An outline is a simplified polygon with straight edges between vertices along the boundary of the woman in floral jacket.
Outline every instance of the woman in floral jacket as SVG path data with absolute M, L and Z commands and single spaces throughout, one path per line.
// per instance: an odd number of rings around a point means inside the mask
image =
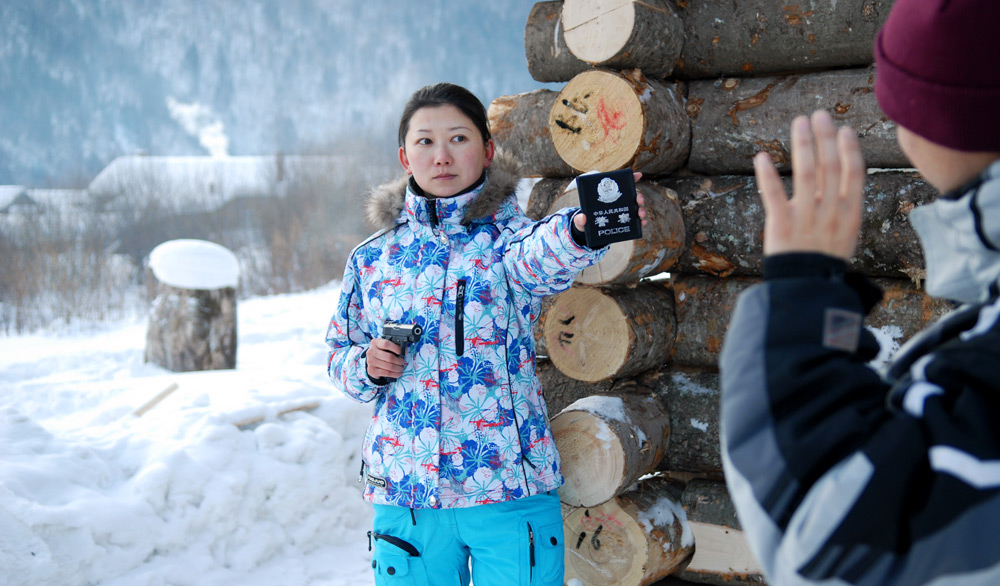
M 563 481 L 535 366 L 532 325 L 539 313 L 541 298 L 567 289 L 578 272 L 601 259 L 605 250 L 590 250 L 583 242 L 584 215 L 571 207 L 535 223 L 524 216 L 514 195 L 519 175 L 515 162 L 494 149 L 482 103 L 466 89 L 446 83 L 418 89 L 404 110 L 399 133 L 399 157 L 407 176 L 374 191 L 367 207 L 368 220 L 380 230 L 353 251 L 345 271 L 339 305 L 328 330 L 329 374 L 334 384 L 359 401 L 374 401 L 374 413 L 363 445 L 364 498 L 375 505 L 373 566 L 378 583 L 469 583 L 469 557 L 476 586 L 495 584 L 562 584 L 562 522 L 556 490 Z M 423 334 L 404 348 L 382 337 L 385 324 L 418 325 Z

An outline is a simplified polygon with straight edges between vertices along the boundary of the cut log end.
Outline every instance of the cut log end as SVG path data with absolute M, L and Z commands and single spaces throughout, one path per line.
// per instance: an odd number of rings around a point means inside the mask
M 636 16 L 635 3 L 631 0 L 617 0 L 610 2 L 603 0 L 579 0 L 564 4 L 562 13 L 567 47 L 579 58 L 592 64 L 600 64 L 610 60 L 626 49 L 635 27 Z
M 606 501 L 618 492 L 621 479 L 625 476 L 625 452 L 620 440 L 603 420 L 586 411 L 571 411 L 563 413 L 552 419 L 552 433 L 557 438 L 563 471 L 573 470 L 573 474 L 565 474 L 566 483 L 559 489 L 560 501 L 572 506 L 580 506 L 586 503 L 598 503 Z
M 630 333 L 625 314 L 612 298 L 595 289 L 578 288 L 562 294 L 555 300 L 546 317 L 544 333 L 550 358 L 559 370 L 579 380 L 590 381 L 601 380 L 616 372 L 626 363 L 628 350 L 631 345 Z
M 556 151 L 573 168 L 584 172 L 594 170 L 606 171 L 627 167 L 641 146 L 645 127 L 643 106 L 632 85 L 614 72 L 595 70 L 578 74 L 561 91 L 550 113 L 549 128 Z
M 564 528 L 566 539 L 565 576 L 567 581 L 575 578 L 586 584 L 637 586 L 648 584 L 677 571 L 692 558 L 695 545 L 694 538 L 682 508 L 677 501 L 677 491 L 660 478 L 641 482 L 639 488 L 595 507 L 564 509 Z

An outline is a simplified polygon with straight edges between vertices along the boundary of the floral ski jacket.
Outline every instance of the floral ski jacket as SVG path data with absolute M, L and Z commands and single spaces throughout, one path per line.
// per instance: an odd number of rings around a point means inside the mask
M 541 298 L 567 289 L 578 272 L 601 259 L 605 251 L 578 246 L 571 237 L 571 220 L 577 209 L 565 209 L 536 223 L 526 218 L 513 195 L 519 176 L 515 162 L 498 152 L 483 184 L 468 193 L 436 199 L 419 196 L 404 178 L 374 190 L 367 208 L 368 220 L 380 230 L 352 251 L 344 274 L 339 303 L 326 337 L 329 350 L 328 373 L 333 383 L 351 397 L 362 402 L 374 401 L 374 412 L 362 447 L 365 501 L 414 508 L 464 507 L 516 499 L 559 488 L 563 480 L 535 365 L 532 325 L 539 313 Z M 404 373 L 396 381 L 382 385 L 368 377 L 365 356 L 371 340 L 380 336 L 386 321 L 422 326 L 422 337 L 406 347 Z

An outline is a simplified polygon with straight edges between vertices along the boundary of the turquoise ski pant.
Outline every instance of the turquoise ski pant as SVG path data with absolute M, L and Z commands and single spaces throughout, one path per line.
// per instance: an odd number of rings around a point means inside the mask
M 370 534 L 376 585 L 451 586 L 468 586 L 471 577 L 475 586 L 559 586 L 563 585 L 564 565 L 563 527 L 560 502 L 556 491 L 512 501 L 453 509 L 412 509 L 374 504 L 373 530 Z

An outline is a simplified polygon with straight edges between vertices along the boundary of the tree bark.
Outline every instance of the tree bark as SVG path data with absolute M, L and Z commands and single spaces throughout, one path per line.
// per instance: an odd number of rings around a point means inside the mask
M 732 176 L 664 178 L 659 183 L 676 192 L 681 203 L 686 231 L 686 240 L 682 253 L 671 270 L 676 273 L 707 274 L 721 277 L 734 276 L 758 276 L 762 274 L 762 235 L 764 223 L 764 212 L 753 176 Z M 870 276 L 917 279 L 923 277 L 924 263 L 920 242 L 908 220 L 909 211 L 936 198 L 936 190 L 912 171 L 886 171 L 869 174 L 865 185 L 862 224 L 856 255 L 850 263 L 852 269 Z M 792 194 L 792 182 L 789 176 L 782 179 L 787 193 Z
M 549 129 L 549 115 L 559 93 L 550 90 L 541 89 L 515 95 L 498 97 L 490 105 L 487 112 L 491 133 L 497 146 L 515 154 L 522 167 L 524 176 L 565 177 L 573 175 L 575 171 L 557 154 Z
M 607 380 L 590 383 L 572 379 L 562 373 L 549 361 L 539 361 L 537 369 L 549 413 L 558 413 L 577 400 L 594 395 L 617 396 L 633 392 L 636 387 L 652 390 L 660 396 L 669 416 L 670 436 L 665 453 L 656 468 L 661 471 L 688 472 L 719 479 L 723 478 L 719 434 L 719 376 L 717 371 L 680 371 L 670 365 L 644 372 L 632 378 L 614 381 Z
M 672 275 L 671 280 L 674 289 L 676 314 L 678 322 L 677 334 L 671 354 L 671 362 L 676 365 L 716 368 L 719 355 L 737 297 L 743 290 L 760 281 L 751 279 L 729 277 L 724 279 L 696 276 Z
M 865 66 L 873 62 L 873 39 L 888 15 L 893 0 L 839 0 L 835 2 L 802 4 L 771 0 L 760 0 L 756 2 L 680 0 L 676 2 L 683 24 L 684 48 L 673 76 L 685 79 L 715 79 L 722 76 L 762 75 L 834 68 Z
M 561 14 L 563 4 L 562 0 L 535 2 L 527 20 L 525 30 L 525 51 L 529 74 L 538 82 L 566 82 L 576 75 L 593 67 L 590 63 L 581 60 L 574 55 L 566 44 Z
M 533 186 L 525 212 L 526 216 L 533 220 L 538 220 L 551 213 L 555 209 L 559 209 L 552 207 L 553 202 L 563 194 L 571 181 L 571 179 L 555 177 L 541 179 Z M 579 205 L 578 202 L 573 205 Z
M 564 161 L 577 171 L 609 171 L 630 167 L 651 176 L 670 172 L 682 166 L 687 159 L 690 147 L 690 127 L 680 90 L 674 84 L 646 78 L 637 70 L 622 72 L 600 69 L 584 72 L 576 76 L 560 91 L 550 114 L 548 125 L 556 150 Z
M 704 479 L 695 479 L 688 482 L 683 492 L 681 501 L 694 534 L 696 546 L 694 556 L 686 567 L 676 575 L 687 581 L 724 586 L 739 584 L 766 584 L 762 569 L 750 550 L 743 533 L 730 495 L 724 482 Z
M 895 140 L 895 126 L 880 110 L 874 95 L 874 68 L 863 68 L 778 77 L 730 78 L 721 81 L 699 81 L 690 83 L 686 106 L 691 120 L 691 147 L 687 170 L 694 173 L 710 175 L 753 173 L 752 158 L 760 150 L 766 151 L 782 171 L 790 170 L 790 124 L 795 116 L 819 109 L 827 109 L 839 125 L 849 125 L 856 130 L 867 166 L 883 168 L 907 168 L 911 166 Z
M 665 77 L 670 75 L 681 53 L 683 38 L 682 22 L 672 4 L 661 0 L 613 0 L 567 0 L 563 3 L 562 15 L 566 44 L 575 56 L 583 61 L 599 66 L 617 69 L 639 68 L 648 76 Z
M 580 272 L 575 279 L 576 284 L 591 286 L 614 286 L 634 283 L 645 277 L 668 270 L 675 262 L 681 253 L 685 238 L 684 222 L 676 195 L 673 191 L 650 182 L 641 182 L 636 185 L 636 190 L 644 196 L 648 224 L 642 227 L 643 235 L 641 239 L 623 241 L 611 244 L 608 251 L 602 260 Z M 562 195 L 553 200 L 547 213 L 551 214 L 566 207 L 579 206 L 579 195 L 574 182 L 570 183 Z
M 566 537 L 566 582 L 576 579 L 587 585 L 632 586 L 649 584 L 678 570 L 692 557 L 694 548 L 694 538 L 680 503 L 682 488 L 677 484 L 660 476 L 643 481 L 636 489 L 597 506 L 572 509 L 564 506 L 564 530 Z
M 646 389 L 634 386 L 616 396 L 596 395 L 579 399 L 558 413 L 551 421 L 553 435 L 559 451 L 565 483 L 558 491 L 563 504 L 575 507 L 596 506 L 624 492 L 641 477 L 654 471 L 665 454 L 669 439 L 669 416 L 660 398 Z
M 658 367 L 667 361 L 675 335 L 673 297 L 670 288 L 657 283 L 640 283 L 635 289 L 604 289 L 585 287 L 574 287 L 556 296 L 546 315 L 544 328 L 545 344 L 551 360 L 562 372 L 577 380 L 594 381 L 609 378 L 620 378 Z

